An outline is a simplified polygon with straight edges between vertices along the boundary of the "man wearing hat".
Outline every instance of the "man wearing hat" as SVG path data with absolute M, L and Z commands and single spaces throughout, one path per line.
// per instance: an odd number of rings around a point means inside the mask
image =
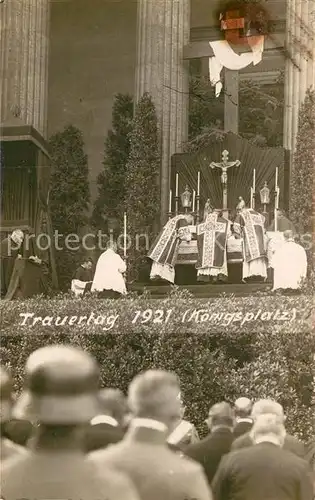
M 85 426 L 97 412 L 97 395 L 99 380 L 99 370 L 94 358 L 79 349 L 59 345 L 42 348 L 31 354 L 26 365 L 25 389 L 17 405 L 17 410 L 32 421 L 37 420 L 38 425 L 29 443 L 30 453 L 11 460 L 3 469 L 1 475 L 1 495 L 7 500 L 16 500 L 22 498 L 33 500 L 46 498 L 80 500 L 139 500 L 134 487 L 123 475 L 104 470 L 100 476 L 97 472 L 95 466 L 86 459 L 83 448 Z
M 3 434 L 5 424 L 9 421 L 11 417 L 12 395 L 12 380 L 8 372 L 1 366 L 0 367 L 0 412 L 0 453 L 0 460 L 1 464 L 13 456 L 18 455 L 25 454 L 27 450 L 17 445 L 5 437 Z
M 252 401 L 248 398 L 244 397 L 240 397 L 235 401 L 234 408 L 236 420 L 236 423 L 233 434 L 235 439 L 242 435 L 251 430 L 253 423 L 251 416 L 252 405 Z
M 226 402 L 221 402 L 214 405 L 210 408 L 208 419 L 206 421 L 210 431 L 210 434 L 205 438 L 199 442 L 188 446 L 184 451 L 186 455 L 198 462 L 202 465 L 210 485 L 221 460 L 222 456 L 229 452 L 233 441 L 233 436 L 234 416 L 231 406 Z

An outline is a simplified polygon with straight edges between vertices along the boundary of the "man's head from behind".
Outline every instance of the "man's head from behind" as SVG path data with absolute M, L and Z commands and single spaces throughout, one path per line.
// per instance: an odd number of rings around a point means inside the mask
M 107 389 L 102 389 L 99 393 L 98 398 L 100 410 L 99 413 L 109 416 L 113 418 L 122 426 L 126 415 L 128 410 L 127 403 L 126 399 L 123 393 L 118 389 L 109 388 Z
M 149 370 L 136 376 L 130 384 L 128 394 L 128 401 L 129 407 L 134 417 L 154 419 L 163 423 L 167 426 L 170 432 L 176 426 L 181 417 L 181 402 L 178 396 L 180 390 L 178 378 L 175 374 L 161 370 Z
M 294 241 L 294 236 L 293 231 L 289 229 L 289 230 L 284 231 L 283 236 L 285 241 Z
M 235 416 L 238 418 L 245 418 L 250 416 L 251 415 L 252 405 L 252 401 L 248 398 L 244 397 L 240 397 L 235 401 L 234 406 Z
M 286 432 L 285 433 L 285 428 L 283 423 L 283 419 L 279 416 L 275 414 L 269 414 L 268 413 L 261 415 L 257 416 L 252 429 L 251 434 L 252 439 L 255 444 L 266 442 L 272 443 L 278 446 L 283 446 Z
M 216 428 L 223 427 L 233 429 L 234 425 L 234 418 L 233 411 L 229 403 L 225 402 L 217 403 L 210 408 L 208 418 L 206 422 L 211 432 Z
M 255 422 L 259 416 L 260 417 L 261 415 L 270 414 L 277 416 L 284 424 L 285 420 L 285 416 L 284 414 L 283 407 L 278 403 L 270 399 L 261 399 L 254 403 L 252 410 L 251 416 Z

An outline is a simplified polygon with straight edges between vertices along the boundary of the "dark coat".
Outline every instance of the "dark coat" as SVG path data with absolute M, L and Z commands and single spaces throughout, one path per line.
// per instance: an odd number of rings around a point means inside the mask
M 222 457 L 224 455 L 230 451 L 233 440 L 233 434 L 231 430 L 227 428 L 219 428 L 215 430 L 205 438 L 199 442 L 188 446 L 185 450 L 185 454 L 189 457 L 200 463 L 202 465 L 209 483 L 210 484 L 216 472 Z
M 261 443 L 241 450 L 231 452 L 223 458 L 212 483 L 214 500 L 312 500 L 313 497 L 309 466 L 307 462 L 290 452 L 270 443 Z
M 283 448 L 289 451 L 302 458 L 306 457 L 305 456 L 305 448 L 304 444 L 295 437 L 287 434 L 285 438 L 284 444 Z M 236 450 L 248 447 L 253 445 L 253 443 L 249 433 L 246 433 L 235 440 L 232 445 L 231 449 Z
M 20 419 L 12 419 L 8 422 L 4 424 L 4 435 L 13 442 L 22 446 L 25 446 L 27 442 L 31 436 L 33 431 L 33 426 L 28 420 Z
M 85 439 L 85 451 L 89 452 L 104 448 L 111 444 L 114 444 L 118 442 L 123 438 L 124 434 L 123 430 L 119 427 L 114 426 L 106 423 L 101 423 L 94 425 L 90 425 L 87 427 Z
M 234 439 L 236 439 L 244 434 L 249 432 L 251 429 L 253 424 L 254 423 L 247 420 L 240 420 L 235 426 L 233 433 L 234 437 Z

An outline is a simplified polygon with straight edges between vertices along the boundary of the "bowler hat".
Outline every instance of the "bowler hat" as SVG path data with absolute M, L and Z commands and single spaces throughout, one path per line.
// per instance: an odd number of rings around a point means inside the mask
M 3 423 L 9 421 L 11 417 L 12 395 L 12 381 L 11 377 L 6 369 L 2 366 L 0 366 L 0 423 Z
M 89 422 L 98 412 L 97 398 L 99 383 L 99 368 L 94 358 L 80 349 L 68 346 L 55 345 L 39 349 L 30 355 L 26 364 L 26 373 L 24 390 L 13 411 L 14 417 L 28 419 L 33 422 L 37 421 L 41 423 L 50 424 L 68 425 Z

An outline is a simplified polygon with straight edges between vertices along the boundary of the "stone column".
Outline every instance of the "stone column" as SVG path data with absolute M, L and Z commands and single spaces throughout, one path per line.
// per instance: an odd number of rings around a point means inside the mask
M 286 47 L 288 52 L 286 60 L 285 83 L 285 106 L 284 129 L 284 148 L 290 151 L 291 155 L 291 163 L 295 148 L 298 128 L 298 119 L 300 107 L 305 98 L 306 92 L 309 88 L 315 89 L 315 49 L 314 30 L 315 0 L 288 0 L 287 5 L 286 28 Z
M 170 184 L 170 173 L 171 157 L 174 153 L 181 152 L 183 144 L 188 139 L 188 112 L 189 72 L 188 61 L 183 61 L 183 47 L 189 43 L 190 29 L 190 0 L 138 0 L 137 58 L 136 72 L 135 93 L 137 101 L 146 91 L 152 96 L 157 111 L 161 140 L 161 155 L 162 159 L 161 172 L 161 223 L 165 223 L 166 214 L 168 210 L 168 200 Z
M 25 123 L 31 125 L 46 138 L 47 130 L 48 64 L 49 30 L 49 0 L 5 0 L 0 5 L 0 112 L 1 122 L 8 120 L 14 113 Z

